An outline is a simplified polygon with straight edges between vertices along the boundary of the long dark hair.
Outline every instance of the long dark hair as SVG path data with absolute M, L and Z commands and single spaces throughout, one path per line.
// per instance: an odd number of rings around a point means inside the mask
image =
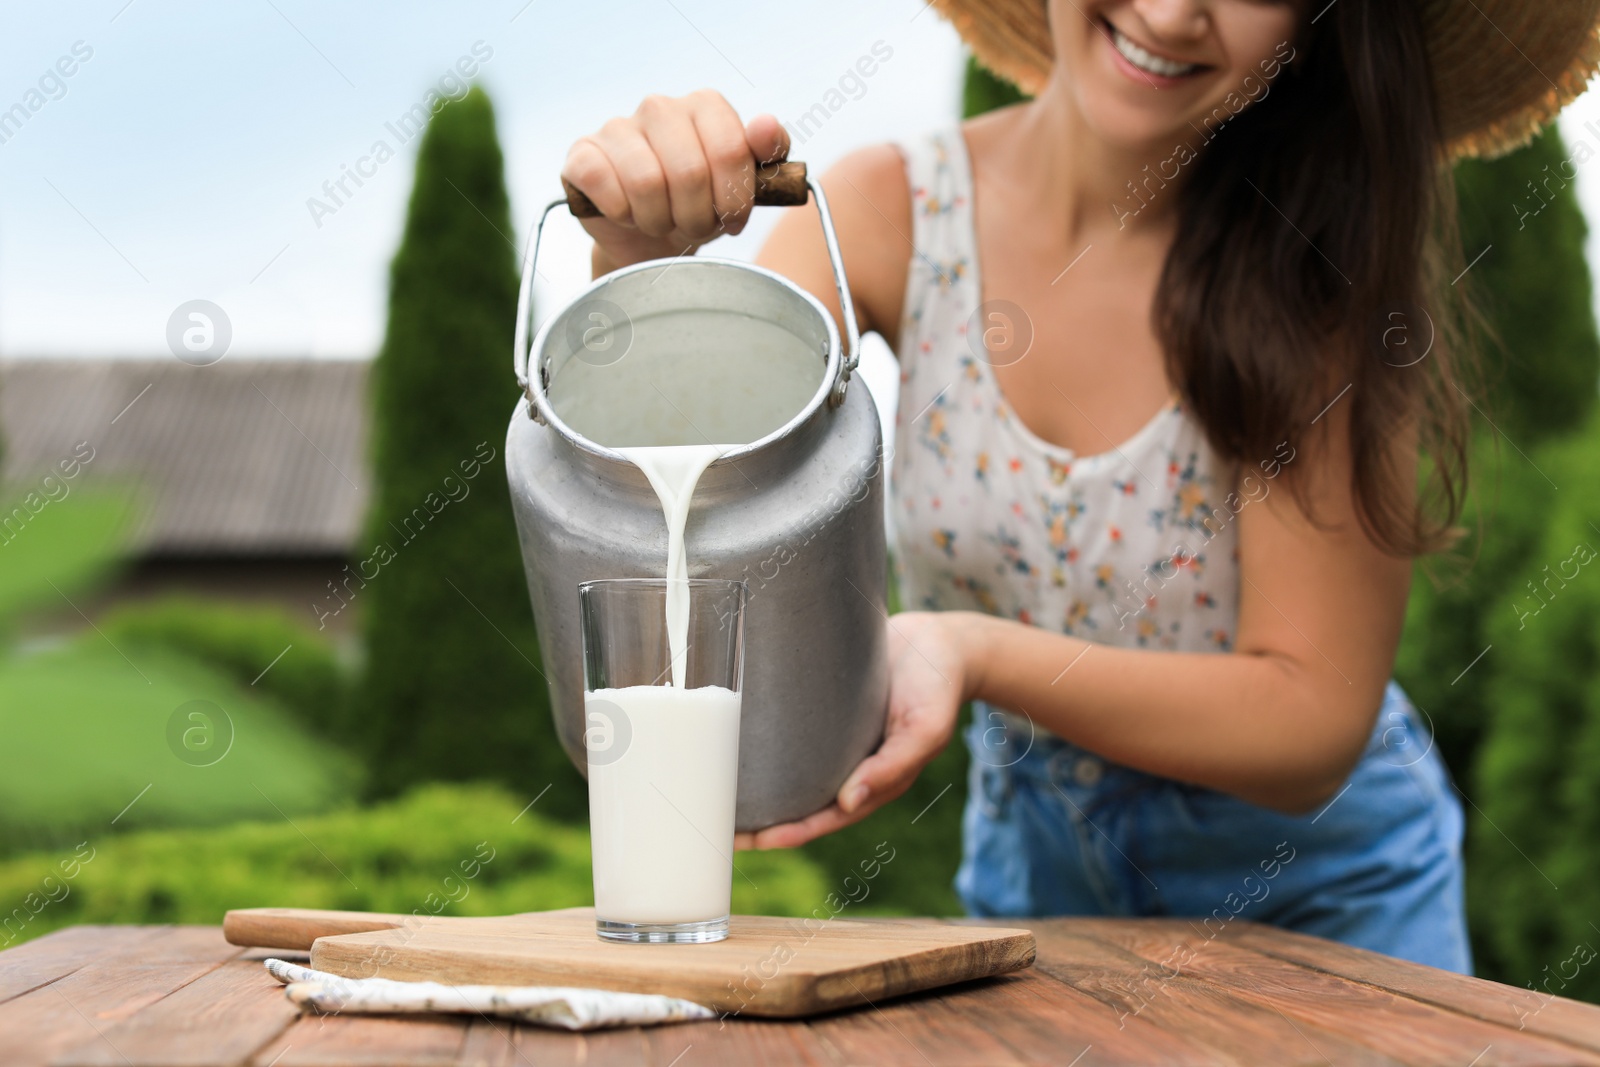
M 1154 324 L 1166 354 L 1168 373 L 1221 455 L 1248 467 L 1273 457 L 1282 442 L 1305 442 L 1340 420 L 1319 418 L 1329 404 L 1346 404 L 1354 499 L 1362 526 L 1377 545 L 1398 556 L 1420 555 L 1449 543 L 1464 491 L 1468 429 L 1463 388 L 1464 318 L 1442 264 L 1459 258 L 1454 219 L 1455 204 L 1432 88 L 1418 4 L 1409 0 L 1342 0 L 1301 31 L 1294 54 L 1265 96 L 1213 131 L 1182 188 L 1177 229 L 1155 297 Z M 1293 463 L 1283 468 L 1302 511 L 1316 521 L 1317 510 Z M 1418 447 L 1426 458 L 1427 474 L 1418 492 Z

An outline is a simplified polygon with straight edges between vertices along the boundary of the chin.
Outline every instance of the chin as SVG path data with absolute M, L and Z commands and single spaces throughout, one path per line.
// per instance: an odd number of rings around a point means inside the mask
M 1169 147 L 1186 132 L 1193 133 L 1188 124 L 1194 115 L 1207 113 L 1211 97 L 1223 95 L 1213 90 L 1220 72 L 1208 71 L 1195 77 L 1194 82 L 1156 85 L 1137 82 L 1124 70 L 1116 68 L 1104 53 L 1111 50 L 1097 35 L 1084 41 L 1084 54 L 1077 55 L 1069 73 L 1077 107 L 1088 128 L 1110 147 L 1134 151 L 1152 147 Z
M 1086 125 L 1108 147 L 1133 152 L 1153 148 L 1170 148 L 1178 142 L 1196 140 L 1189 123 L 1193 108 L 1176 109 L 1129 105 L 1126 101 L 1102 98 L 1090 87 L 1082 87 L 1078 95 L 1078 105 Z

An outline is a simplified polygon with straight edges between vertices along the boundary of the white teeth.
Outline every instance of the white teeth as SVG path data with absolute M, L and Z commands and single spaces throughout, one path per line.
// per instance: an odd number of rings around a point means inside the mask
M 1119 53 L 1131 64 L 1137 68 L 1152 74 L 1168 77 L 1180 77 L 1198 69 L 1198 64 L 1175 62 L 1153 54 L 1144 49 L 1113 26 L 1113 42 Z

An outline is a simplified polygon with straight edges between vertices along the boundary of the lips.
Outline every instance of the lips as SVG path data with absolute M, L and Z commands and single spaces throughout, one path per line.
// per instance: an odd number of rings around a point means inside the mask
M 1108 21 L 1105 25 L 1113 47 L 1119 56 L 1137 71 L 1154 77 L 1166 79 L 1180 79 L 1209 68 L 1202 64 L 1182 62 L 1158 55 L 1140 45 Z

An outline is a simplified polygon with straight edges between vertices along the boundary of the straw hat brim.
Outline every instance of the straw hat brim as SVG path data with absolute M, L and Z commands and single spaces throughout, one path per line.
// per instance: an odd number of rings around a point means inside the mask
M 1568 103 L 1582 93 L 1600 63 L 1600 0 L 1420 0 L 1441 129 L 1452 157 L 1493 157 L 1525 144 Z M 1030 95 L 1038 92 L 1047 81 L 1054 53 L 1044 0 L 931 0 L 935 8 L 954 25 L 980 62 Z

